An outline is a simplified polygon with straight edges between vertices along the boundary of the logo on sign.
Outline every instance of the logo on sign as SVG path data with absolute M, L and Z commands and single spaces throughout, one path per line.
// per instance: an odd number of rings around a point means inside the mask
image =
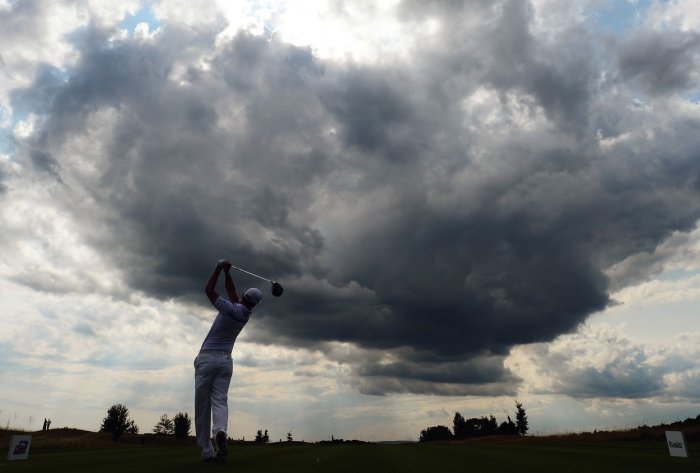
M 28 446 L 28 442 L 26 441 L 20 441 L 15 447 L 13 453 L 13 455 L 22 455 L 26 453 L 27 451 Z
M 682 431 L 666 431 L 665 433 L 670 455 L 676 457 L 688 457 L 688 452 L 686 446 L 685 439 Z

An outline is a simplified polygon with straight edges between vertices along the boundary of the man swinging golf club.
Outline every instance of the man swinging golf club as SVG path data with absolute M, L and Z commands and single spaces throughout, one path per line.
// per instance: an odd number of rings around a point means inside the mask
M 240 299 L 237 294 L 235 285 L 230 273 L 231 263 L 225 259 L 219 261 L 209 277 L 204 291 L 214 307 L 219 311 L 208 333 L 194 362 L 195 370 L 195 421 L 196 439 L 204 462 L 226 463 L 227 451 L 228 392 L 233 368 L 231 354 L 237 337 L 249 319 L 252 309 L 261 301 L 262 295 L 258 288 L 248 288 Z M 225 275 L 225 288 L 229 299 L 220 296 L 215 288 L 222 269 Z M 217 449 L 216 454 L 211 441 L 212 434 L 215 439 Z

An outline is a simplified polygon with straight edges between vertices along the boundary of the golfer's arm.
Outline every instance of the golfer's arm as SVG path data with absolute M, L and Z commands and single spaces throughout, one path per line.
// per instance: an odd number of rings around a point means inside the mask
M 205 289 L 205 293 L 213 305 L 219 296 L 216 290 L 216 284 L 218 280 L 219 275 L 221 271 L 221 266 L 217 265 L 211 274 L 206 284 Z
M 230 300 L 235 303 L 240 302 L 236 289 L 234 281 L 229 273 L 225 273 L 225 287 Z

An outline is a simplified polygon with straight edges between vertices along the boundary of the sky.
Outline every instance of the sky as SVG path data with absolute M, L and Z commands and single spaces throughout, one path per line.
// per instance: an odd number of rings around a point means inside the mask
M 369 440 L 417 440 L 422 428 L 451 424 L 455 411 L 467 418 L 494 415 L 500 423 L 522 402 L 533 434 L 626 428 L 700 415 L 700 85 L 700 11 L 693 0 L 369 1 L 196 1 L 0 0 L 0 426 L 36 430 L 49 417 L 53 426 L 97 430 L 110 405 L 123 403 L 143 433 L 151 431 L 162 414 L 193 413 L 194 359 L 216 313 L 202 290 L 218 258 L 283 283 L 285 295 L 274 299 L 264 282 L 236 273 L 238 287 L 260 286 L 266 295 L 235 345 L 228 435 L 251 439 L 258 429 L 268 429 L 272 439 L 319 440 L 338 438 Z

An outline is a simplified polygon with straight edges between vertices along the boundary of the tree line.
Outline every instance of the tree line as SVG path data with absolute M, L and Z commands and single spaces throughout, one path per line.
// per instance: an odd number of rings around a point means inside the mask
M 448 427 L 441 425 L 426 428 L 420 432 L 420 442 L 440 441 L 500 435 L 515 435 L 522 436 L 526 435 L 528 428 L 528 418 L 522 404 L 516 401 L 515 423 L 509 415 L 505 421 L 499 424 L 494 416 L 465 419 L 458 411 L 454 415 L 452 432 Z M 123 434 L 139 434 L 139 429 L 134 420 L 129 417 L 129 411 L 127 407 L 121 404 L 115 404 L 109 408 L 98 432 L 110 433 L 116 442 Z M 191 427 L 191 419 L 187 413 L 178 412 L 171 420 L 167 414 L 163 414 L 152 430 L 155 435 L 173 435 L 178 439 L 185 439 L 190 435 Z M 271 441 L 267 430 L 258 430 L 254 442 L 265 445 Z M 294 442 L 290 431 L 287 435 L 287 442 Z
M 270 441 L 270 437 L 267 429 L 265 429 L 263 434 L 263 430 L 258 430 L 254 439 L 255 443 L 262 444 L 268 444 Z M 286 442 L 291 443 L 294 441 L 292 433 L 291 431 L 286 434 Z M 282 442 L 282 439 L 279 441 Z
M 124 404 L 115 404 L 108 409 L 107 414 L 102 423 L 99 432 L 112 434 L 113 440 L 118 441 L 123 434 L 139 434 L 139 429 L 134 420 L 129 417 L 129 410 Z M 190 435 L 191 429 L 191 419 L 187 413 L 178 412 L 171 420 L 167 414 L 163 414 L 152 430 L 155 435 L 173 435 L 178 439 L 184 440 Z M 270 442 L 270 437 L 267 429 L 264 431 L 258 430 L 255 438 L 255 442 L 261 444 L 266 444 Z M 286 438 L 289 443 L 293 442 L 292 432 L 288 432 Z
M 129 411 L 127 407 L 121 404 L 115 404 L 108 409 L 107 414 L 102 423 L 99 432 L 108 433 L 112 434 L 113 440 L 118 441 L 121 436 L 125 434 L 139 434 L 139 429 L 134 420 L 129 417 Z M 191 427 L 191 419 L 187 413 L 178 412 L 171 420 L 167 414 L 163 414 L 160 419 L 153 428 L 153 432 L 157 435 L 173 435 L 178 439 L 184 440 L 190 435 Z
M 453 421 L 453 430 L 451 431 L 448 427 L 441 425 L 429 427 L 421 431 L 420 436 L 420 442 L 457 440 L 498 435 L 516 436 L 525 436 L 529 428 L 527 415 L 521 403 L 516 401 L 515 423 L 508 415 L 506 421 L 499 424 L 494 416 L 473 418 L 466 419 L 458 412 L 456 412 Z

